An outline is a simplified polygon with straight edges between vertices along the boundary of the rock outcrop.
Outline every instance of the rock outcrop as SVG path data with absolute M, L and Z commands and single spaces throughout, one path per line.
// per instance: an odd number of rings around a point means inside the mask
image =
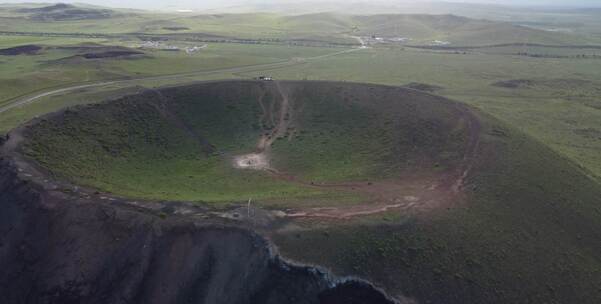
M 114 201 L 95 199 L 58 187 L 52 189 L 28 178 L 18 165 L 22 160 L 15 161 L 10 154 L 3 153 L 0 163 L 0 270 L 0 303 L 103 303 L 366 303 L 392 303 L 384 295 L 365 282 L 339 280 L 316 268 L 290 264 L 279 257 L 264 238 L 252 231 L 215 220 L 198 219 L 182 216 L 163 216 L 159 213 Z

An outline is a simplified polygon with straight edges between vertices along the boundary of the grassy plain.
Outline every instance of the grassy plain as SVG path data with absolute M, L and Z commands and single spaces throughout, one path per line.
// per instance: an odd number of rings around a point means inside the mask
M 331 48 L 317 48 L 301 47 L 229 44 L 211 44 L 200 52 L 192 54 L 187 54 L 182 51 L 178 52 L 154 50 L 146 50 L 144 56 L 130 59 L 117 58 L 99 59 L 71 58 L 86 51 L 74 49 L 80 43 L 98 42 L 98 40 L 52 38 L 44 41 L 46 48 L 38 55 L 0 56 L 0 83 L 3 88 L 0 92 L 0 105 L 32 92 L 76 84 L 105 80 L 136 78 L 178 73 L 205 72 L 236 67 L 281 62 L 304 56 L 311 57 L 324 55 L 332 52 Z M 138 45 L 140 41 L 123 42 L 119 41 L 103 41 L 104 45 L 110 46 L 115 45 L 131 46 Z M 0 40 L 0 48 L 15 47 L 15 41 L 11 39 Z M 27 44 L 35 43 L 36 39 L 20 39 L 21 37 L 14 36 L 20 43 Z

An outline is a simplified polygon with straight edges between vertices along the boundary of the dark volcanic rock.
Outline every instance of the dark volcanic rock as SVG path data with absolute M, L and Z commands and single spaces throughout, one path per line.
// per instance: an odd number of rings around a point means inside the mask
M 23 180 L 11 153 L 3 153 L 0 163 L 0 271 L 0 303 L 103 303 L 363 303 L 392 303 L 367 283 L 343 283 L 339 286 L 325 273 L 315 268 L 291 265 L 273 254 L 270 246 L 265 239 L 246 229 L 228 226 L 207 220 L 197 221 L 184 217 L 173 216 L 163 219 L 148 210 L 133 207 L 120 202 L 104 201 L 92 198 L 79 198 L 77 192 L 45 191 L 41 183 Z
M 181 26 L 172 26 L 170 27 L 163 27 L 163 29 L 173 31 L 179 31 L 186 30 L 190 30 L 190 28 Z
M 42 51 L 42 47 L 37 45 L 21 45 L 23 46 L 11 47 L 13 48 L 0 49 L 0 55 L 10 56 L 23 55 L 21 54 L 29 55 L 33 55 L 37 54 L 41 49 Z
M 534 80 L 524 79 L 512 79 L 514 80 L 509 80 L 496 82 L 491 85 L 493 86 L 505 88 L 514 89 L 528 87 L 534 84 Z
M 403 87 L 416 90 L 432 93 L 443 89 L 444 88 L 440 86 L 423 83 L 412 82 L 410 83 L 403 86 Z
M 370 285 L 363 282 L 349 281 L 340 284 L 323 292 L 319 296 L 320 304 L 351 304 L 374 303 L 388 303 L 386 297 L 380 292 L 375 289 Z
M 38 12 L 49 12 L 66 9 L 75 8 L 75 6 L 63 3 L 58 3 L 54 5 L 53 5 L 36 8 L 28 8 L 22 9 L 19 11 L 25 13 Z
M 88 53 L 81 55 L 81 56 L 86 59 L 94 59 L 111 58 L 122 57 L 126 57 L 134 55 L 141 55 L 145 54 L 143 52 L 135 51 L 107 51 L 105 52 L 92 53 Z

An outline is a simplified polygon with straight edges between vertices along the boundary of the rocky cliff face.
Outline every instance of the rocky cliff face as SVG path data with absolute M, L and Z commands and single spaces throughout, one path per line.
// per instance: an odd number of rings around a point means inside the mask
M 46 186 L 23 177 L 28 175 L 19 167 L 20 161 L 4 151 L 0 161 L 0 270 L 0 303 L 204 303 L 393 303 L 367 283 L 355 281 L 338 281 L 316 268 L 292 265 L 275 255 L 265 239 L 249 230 L 206 219 L 200 220 L 183 216 L 170 216 L 166 218 L 155 212 L 114 201 L 95 199 L 57 187 L 51 190 Z

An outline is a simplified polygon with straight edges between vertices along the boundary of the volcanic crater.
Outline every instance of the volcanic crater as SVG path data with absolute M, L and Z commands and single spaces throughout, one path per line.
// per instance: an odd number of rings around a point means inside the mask
M 246 229 L 264 232 L 284 230 L 322 220 L 329 223 L 350 222 L 379 213 L 394 213 L 420 216 L 456 206 L 462 200 L 464 183 L 472 168 L 480 137 L 480 122 L 467 106 L 409 88 L 335 82 L 282 81 L 219 81 L 147 91 L 103 103 L 75 107 L 39 118 L 13 131 L 3 146 L 3 172 L 4 199 L 14 203 L 6 229 L 23 225 L 19 218 L 32 225 L 22 230 L 31 238 L 59 242 L 25 249 L 41 268 L 51 271 L 63 262 L 74 267 L 73 261 L 106 247 L 106 254 L 98 254 L 83 265 L 95 277 L 78 278 L 72 271 L 22 278 L 39 287 L 36 292 L 52 299 L 69 300 L 91 299 L 99 295 L 109 298 L 148 299 L 146 291 L 165 283 L 155 272 L 158 266 L 167 274 L 178 272 L 189 262 L 196 266 L 179 283 L 157 297 L 164 303 L 176 303 L 184 296 L 207 301 L 228 283 L 238 287 L 226 303 L 246 303 L 243 297 L 251 296 L 271 304 L 288 296 L 286 303 L 335 303 L 339 289 L 335 277 L 288 265 L 273 253 L 270 245 Z M 254 285 L 244 283 L 220 256 L 224 250 L 244 251 L 254 268 L 240 271 L 263 273 Z M 360 281 L 341 280 L 358 286 L 354 298 L 386 303 L 392 301 L 371 285 Z M 309 284 L 295 289 L 283 282 L 267 291 L 273 280 L 267 274 Z M 229 238 L 257 243 L 258 251 L 248 251 L 228 242 Z M 108 265 L 113 262 L 121 263 L 124 259 L 132 262 L 119 274 Z M 134 285 L 129 288 L 111 290 L 97 288 L 115 282 Z M 8 246 L 2 253 L 16 258 L 23 250 Z M 45 245 L 53 248 L 48 257 L 41 257 Z M 180 260 L 175 266 L 164 261 L 171 257 Z M 44 215 L 29 208 L 27 204 L 47 211 Z M 215 273 L 208 270 L 207 265 L 219 265 Z M 305 293 L 303 300 L 292 300 Z

